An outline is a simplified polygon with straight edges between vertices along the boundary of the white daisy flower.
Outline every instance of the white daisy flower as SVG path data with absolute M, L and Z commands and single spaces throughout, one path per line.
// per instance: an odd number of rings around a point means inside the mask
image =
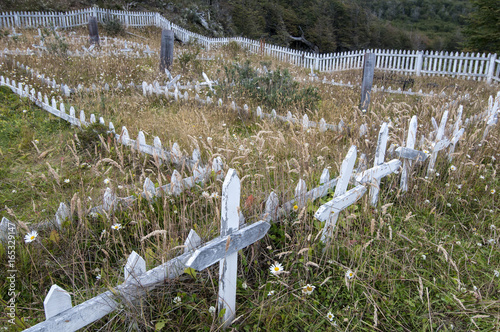
M 353 271 L 349 269 L 345 274 L 346 278 L 351 279 L 354 277 L 354 273 Z
M 330 322 L 333 321 L 333 320 L 335 316 L 329 311 L 326 316 L 327 318 Z
M 122 225 L 118 223 L 115 224 L 110 227 L 115 230 L 118 230 L 122 228 Z
M 492 271 L 494 272 L 494 276 L 498 278 L 500 276 L 500 272 L 497 270 Z
M 98 274 L 96 277 L 97 280 L 100 280 L 101 278 L 101 274 Z
M 427 255 L 423 254 L 421 256 L 423 260 L 426 260 L 426 256 Z
M 176 304 L 180 304 L 182 301 L 181 297 L 177 296 L 176 296 L 173 301 L 175 305 Z
M 267 296 L 271 296 L 275 294 L 275 292 L 276 291 L 272 290 L 267 294 Z
M 25 242 L 25 243 L 29 243 L 34 241 L 38 235 L 37 231 L 34 230 L 26 234 L 24 238 Z
M 314 290 L 316 287 L 312 285 L 308 284 L 302 287 L 302 293 L 306 295 L 310 295 Z
M 280 272 L 284 270 L 282 264 L 275 262 L 270 268 L 270 272 L 274 275 L 276 275 L 280 273 Z
M 216 308 L 214 306 L 210 306 L 208 310 L 210 314 L 211 313 L 212 314 L 216 312 Z
M 456 166 L 452 165 L 451 164 L 450 169 L 451 171 L 455 171 L 457 169 Z
M 110 183 L 110 179 L 108 178 L 107 177 L 104 181 L 104 184 L 109 184 Z
M 69 183 L 70 181 L 70 179 L 65 179 L 64 181 L 65 183 Z
M 247 283 L 245 281 L 244 283 L 243 281 L 242 286 L 243 289 L 247 289 L 248 287 Z

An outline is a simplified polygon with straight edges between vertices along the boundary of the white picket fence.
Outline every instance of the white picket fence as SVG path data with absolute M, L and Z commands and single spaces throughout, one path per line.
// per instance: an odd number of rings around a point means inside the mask
M 500 60 L 496 54 L 452 52 L 392 50 L 363 50 L 324 54 L 317 54 L 295 50 L 241 37 L 229 38 L 209 38 L 199 34 L 191 32 L 172 23 L 158 13 L 122 11 L 94 8 L 61 13 L 19 12 L 6 12 L 0 13 L 0 27 L 34 27 L 51 25 L 63 28 L 68 28 L 86 25 L 90 16 L 95 16 L 100 23 L 110 18 L 118 20 L 126 26 L 138 27 L 153 26 L 161 28 L 172 29 L 177 37 L 184 42 L 195 41 L 208 49 L 233 42 L 237 43 L 254 53 L 270 56 L 278 60 L 302 67 L 309 68 L 323 72 L 330 72 L 357 69 L 362 69 L 365 52 L 376 53 L 376 69 L 407 74 L 434 76 L 447 76 L 478 80 L 484 80 L 489 83 L 500 82 Z
M 223 184 L 221 218 L 221 236 L 205 244 L 194 251 L 188 251 L 200 245 L 199 237 L 192 230 L 185 244 L 187 249 L 185 253 L 147 272 L 144 260 L 134 252 L 129 256 L 124 272 L 125 282 L 115 288 L 114 294 L 109 291 L 72 308 L 70 295 L 65 291 L 56 285 L 52 286 L 44 302 L 46 320 L 26 331 L 48 331 L 57 330 L 74 331 L 95 321 L 118 308 L 117 297 L 129 302 L 169 278 L 174 278 L 182 274 L 186 267 L 202 270 L 218 262 L 220 266 L 219 281 L 219 311 L 224 310 L 223 327 L 229 326 L 234 318 L 236 311 L 236 287 L 237 251 L 261 239 L 268 232 L 270 220 L 276 221 L 291 211 L 294 205 L 303 208 L 308 200 L 314 200 L 327 194 L 329 189 L 335 188 L 333 199 L 321 206 L 315 213 L 315 218 L 325 223 L 321 239 L 325 243 L 331 242 L 334 229 L 340 212 L 356 202 L 364 195 L 369 187 L 371 204 L 377 206 L 379 185 L 382 178 L 399 170 L 402 164 L 401 160 L 395 159 L 384 162 L 388 137 L 388 123 L 383 123 L 380 129 L 373 167 L 365 170 L 361 164 L 354 173 L 357 150 L 355 146 L 351 147 L 342 164 L 339 175 L 336 179 L 330 180 L 329 171 L 325 169 L 320 179 L 320 186 L 308 191 L 304 181 L 300 179 L 295 190 L 293 199 L 279 206 L 278 196 L 272 192 L 267 199 L 262 221 L 240 228 L 243 221 L 240 211 L 240 181 L 234 170 L 230 168 Z M 465 130 L 461 126 L 462 111 L 459 107 L 453 127 L 447 131 L 448 110 L 444 112 L 439 126 L 435 125 L 435 131 L 428 136 L 436 136 L 431 153 L 414 150 L 417 124 L 415 116 L 410 121 L 407 146 L 396 149 L 397 154 L 404 160 L 401 182 L 401 187 L 405 192 L 409 176 L 408 168 L 409 162 L 422 162 L 430 155 L 431 160 L 436 158 L 437 153 L 451 145 L 448 154 L 450 159 L 457 142 Z M 497 124 L 500 107 L 500 92 L 495 99 L 490 97 L 487 110 L 468 122 L 486 120 L 487 124 L 485 135 L 490 127 Z M 143 188 L 146 198 L 152 199 L 153 193 L 158 191 L 151 182 L 146 181 Z M 105 197 L 103 207 L 112 208 L 116 199 L 108 205 Z M 3 220 L 0 229 L 8 227 L 8 220 Z M 361 135 L 366 135 L 366 126 L 359 131 Z M 453 137 L 449 140 L 444 137 L 446 132 Z M 351 182 L 354 187 L 347 191 Z M 363 163 L 361 157 L 359 163 Z

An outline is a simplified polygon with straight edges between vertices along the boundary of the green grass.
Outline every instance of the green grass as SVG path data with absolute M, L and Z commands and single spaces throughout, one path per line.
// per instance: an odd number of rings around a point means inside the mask
M 331 245 L 325 246 L 318 241 L 323 225 L 312 216 L 332 195 L 311 203 L 274 224 L 263 240 L 239 252 L 236 320 L 231 327 L 238 331 L 317 331 L 344 330 L 369 331 L 494 331 L 500 328 L 500 278 L 494 275 L 500 269 L 498 244 L 500 183 L 498 173 L 500 126 L 493 127 L 486 141 L 481 141 L 484 123 L 468 126 L 451 162 L 440 152 L 435 169 L 440 174 L 426 178 L 427 163 L 413 165 L 407 194 L 399 191 L 399 175 L 394 174 L 382 179 L 379 205 L 370 207 L 367 195 L 340 215 Z M 138 196 L 147 176 L 158 186 L 169 183 L 175 166 L 165 163 L 159 166 L 154 159 L 117 144 L 99 125 L 84 129 L 74 128 L 7 90 L 0 88 L 0 215 L 16 223 L 19 233 L 16 246 L 17 316 L 23 320 L 13 331 L 44 321 L 43 299 L 53 283 L 71 292 L 74 306 L 121 283 L 127 256 L 134 250 L 146 259 L 148 270 L 181 253 L 184 240 L 192 227 L 206 242 L 219 234 L 220 199 L 206 198 L 206 193 L 221 193 L 222 182 L 212 176 L 204 186 L 196 186 L 178 196 L 162 195 L 152 202 L 140 198 L 132 206 L 113 213 L 88 214 L 91 208 L 100 204 L 105 187 L 110 186 L 119 197 Z M 316 110 L 304 110 L 298 105 L 276 104 L 280 113 L 290 110 L 297 118 L 306 113 L 313 122 L 323 117 L 331 124 L 343 119 L 350 131 L 320 133 L 316 130 L 304 131 L 300 126 L 257 119 L 252 105 L 250 114 L 238 114 L 226 108 L 173 101 L 160 97 L 143 97 L 140 91 L 130 90 L 73 95 L 65 103 L 112 121 L 117 129 L 126 124 L 133 139 L 141 128 L 146 134 L 148 144 L 158 135 L 167 148 L 177 141 L 186 154 L 199 147 L 204 162 L 221 155 L 226 169 L 235 168 L 242 181 L 241 209 L 249 223 L 259 220 L 269 193 L 274 190 L 282 203 L 291 199 L 299 178 L 305 179 L 308 189 L 317 186 L 323 167 L 329 167 L 333 178 L 351 144 L 372 163 L 377 134 L 382 122 L 391 119 L 390 143 L 404 144 L 409 118 L 418 114 L 418 136 L 432 132 L 431 116 L 439 120 L 444 109 L 450 109 L 450 123 L 455 121 L 458 105 L 450 104 L 456 97 L 438 98 L 411 97 L 378 93 L 372 97 L 372 110 L 364 114 L 356 108 L 359 91 L 306 82 L 307 72 L 287 65 L 267 63 L 272 70 L 281 65 L 299 80 L 299 89 L 314 88 L 322 99 Z M 164 282 L 135 304 L 122 303 L 120 309 L 83 329 L 109 331 L 142 330 L 178 331 L 217 331 L 221 325 L 216 313 L 209 312 L 210 306 L 217 306 L 218 265 Z M 129 61 L 123 58 L 65 60 L 52 56 L 44 58 L 27 57 L 20 59 L 28 65 L 66 80 L 82 76 L 84 82 L 113 82 L 117 76 L 152 81 L 158 73 L 135 70 L 123 72 Z M 416 78 L 414 89 L 431 85 L 472 95 L 472 99 L 462 101 L 465 118 L 485 110 L 488 96 L 498 89 L 481 83 L 434 77 Z M 244 65 L 247 58 L 256 67 L 263 59 L 238 50 L 220 51 L 225 60 L 212 61 L 208 77 L 222 81 L 227 60 Z M 61 201 L 72 208 L 71 218 L 59 229 L 36 226 L 52 218 Z M 12 62 L 5 60 L 0 67 L 0 73 L 40 88 L 37 82 L 12 67 Z M 181 67 L 176 60 L 172 73 L 183 72 L 188 78 L 199 78 L 198 65 Z M 230 95 L 241 107 L 252 91 L 233 87 Z M 3 302 L 9 300 L 4 269 L 0 269 L 0 294 Z M 158 68 L 154 59 L 133 59 L 133 67 Z M 357 71 L 328 75 L 332 78 L 356 81 Z M 39 235 L 33 243 L 24 243 L 23 235 L 38 227 Z M 268 269 L 275 261 L 283 265 L 285 272 L 275 276 Z M 356 129 L 365 122 L 369 128 L 368 137 L 359 138 Z M 308 284 L 316 287 L 310 295 L 304 295 L 301 288 Z M 5 246 L 1 246 L 0 261 L 7 262 Z M 185 176 L 192 175 L 186 167 L 176 168 Z M 110 229 L 115 222 L 123 225 L 121 230 Z M 349 269 L 355 274 L 351 280 L 345 276 Z M 58 98 L 57 91 L 41 90 Z M 330 322 L 326 316 L 329 311 L 336 317 Z M 256 105 L 261 100 L 256 95 L 252 101 Z

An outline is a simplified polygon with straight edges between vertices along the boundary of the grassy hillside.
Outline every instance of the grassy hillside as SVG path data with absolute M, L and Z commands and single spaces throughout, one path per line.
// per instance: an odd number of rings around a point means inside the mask
M 500 329 L 499 177 L 500 125 L 493 127 L 484 141 L 485 122 L 469 122 L 450 161 L 444 150 L 438 156 L 434 171 L 427 175 L 427 163 L 414 163 L 410 170 L 409 192 L 399 191 L 400 174 L 392 174 L 382 179 L 379 204 L 372 208 L 367 195 L 341 213 L 330 245 L 318 242 L 323 224 L 314 218 L 314 212 L 334 194 L 312 201 L 274 222 L 264 239 L 238 253 L 237 312 L 233 326 L 236 331 L 492 331 Z M 158 57 L 137 58 L 125 55 L 69 57 L 53 52 L 42 57 L 18 55 L 1 59 L 0 74 L 27 84 L 67 105 L 113 122 L 118 130 L 125 125 L 133 139 L 142 129 L 149 144 L 157 135 L 168 149 L 177 141 L 185 156 L 199 148 L 202 162 L 209 165 L 217 156 L 223 159 L 225 172 L 233 167 L 242 181 L 241 211 L 249 224 L 260 219 L 270 192 L 275 191 L 281 203 L 293 199 L 298 180 L 302 178 L 310 189 L 318 185 L 323 169 L 328 168 L 332 178 L 338 176 L 341 163 L 352 144 L 366 156 L 367 168 L 373 164 L 378 132 L 383 121 L 389 123 L 389 144 L 404 145 L 411 116 L 418 115 L 418 137 L 425 136 L 416 148 L 430 150 L 433 139 L 432 117 L 439 121 L 445 110 L 449 110 L 449 125 L 457 120 L 459 105 L 463 106 L 463 120 L 484 111 L 498 88 L 478 81 L 436 77 L 415 77 L 414 89 L 445 91 L 447 96 L 421 97 L 374 92 L 370 111 L 364 112 L 358 108 L 360 89 L 310 82 L 309 71 L 248 53 L 234 44 L 204 54 L 205 61 L 190 55 L 200 51 L 198 45 L 176 45 L 177 56 L 170 72 L 182 75 L 181 82 L 203 81 L 202 72 L 220 83 L 213 92 L 205 88 L 198 92 L 201 97 L 222 98 L 225 107 L 169 98 L 163 94 L 144 96 L 141 90 L 128 87 L 128 82 L 166 82 L 166 76 L 158 72 Z M 2 325 L 15 332 L 44 320 L 43 301 L 52 283 L 71 293 L 74 306 L 123 283 L 123 267 L 132 250 L 143 256 L 148 270 L 183 252 L 182 245 L 191 227 L 207 242 L 219 234 L 222 180 L 213 173 L 205 183 L 185 190 L 178 196 L 166 193 L 150 201 L 140 196 L 147 177 L 158 187 L 170 182 L 175 169 L 185 178 L 193 173 L 187 166 L 165 163 L 120 144 L 99 125 L 83 129 L 70 126 L 2 87 L 0 91 L 0 215 L 16 223 L 19 234 L 15 248 L 17 325 L 8 325 L 5 311 L 0 317 Z M 221 322 L 211 308 L 217 306 L 218 265 L 201 271 L 186 273 L 161 285 L 134 304 L 122 300 L 118 310 L 82 330 L 119 331 L 221 331 Z M 305 113 L 315 123 L 322 118 L 331 124 L 345 123 L 343 131 L 304 130 L 301 125 L 260 118 L 255 113 L 259 104 L 266 113 L 274 108 L 277 114 L 301 119 Z M 107 82 L 112 88 L 77 92 L 66 98 L 17 66 L 18 61 L 66 84 L 103 87 Z M 106 186 L 120 197 L 135 196 L 136 203 L 113 212 L 90 213 L 91 209 L 101 203 Z M 25 49 L 37 42 L 34 31 L 23 31 L 19 38 L 0 38 L 0 49 Z M 138 29 L 125 38 L 159 49 L 160 30 Z M 7 248 L 0 245 L 0 299 L 3 305 L 11 298 L 6 274 Z M 71 207 L 71 215 L 59 229 L 39 225 L 53 217 L 61 200 Z M 360 82 L 361 71 L 323 74 L 327 80 Z M 249 105 L 249 112 L 232 110 L 232 103 Z M 39 235 L 30 243 L 23 237 L 36 228 Z M 284 268 L 280 274 L 271 273 L 270 267 L 278 262 Z M 359 136 L 360 125 L 367 124 L 367 134 Z M 67 44 L 71 50 L 80 49 L 83 44 Z M 274 73 L 264 74 L 263 65 Z M 113 88 L 120 81 L 124 89 Z M 85 28 L 75 32 L 85 36 Z M 61 31 L 67 41 L 71 36 Z

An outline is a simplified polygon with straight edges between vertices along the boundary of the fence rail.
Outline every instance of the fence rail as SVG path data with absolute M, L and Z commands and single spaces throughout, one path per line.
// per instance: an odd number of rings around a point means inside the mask
M 0 27 L 14 28 L 19 27 L 26 28 L 51 25 L 56 27 L 67 28 L 82 26 L 87 24 L 89 17 L 94 16 L 102 23 L 109 19 L 119 20 L 124 26 L 134 27 L 155 26 L 161 28 L 172 29 L 177 37 L 184 42 L 195 41 L 202 45 L 207 49 L 227 44 L 231 42 L 236 42 L 251 52 L 269 56 L 300 67 L 310 68 L 322 72 L 331 72 L 356 69 L 362 69 L 365 52 L 372 52 L 376 54 L 376 69 L 407 74 L 431 76 L 447 76 L 478 80 L 484 80 L 488 83 L 500 82 L 500 61 L 497 54 L 491 54 L 447 52 L 395 50 L 362 50 L 336 53 L 318 54 L 295 50 L 241 37 L 231 38 L 209 38 L 199 34 L 191 32 L 169 21 L 158 13 L 148 12 L 135 12 L 103 9 L 94 7 L 70 12 L 6 12 L 0 13 Z

